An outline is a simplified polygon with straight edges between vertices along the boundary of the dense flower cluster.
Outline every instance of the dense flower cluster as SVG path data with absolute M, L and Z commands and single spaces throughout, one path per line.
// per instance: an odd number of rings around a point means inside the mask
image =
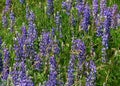
M 11 73 L 12 79 L 15 86 L 34 86 L 34 84 L 26 74 L 26 66 L 24 61 L 20 62 L 21 63 L 17 62 L 16 62 L 14 66 L 14 69 Z
M 14 0 L 6 0 L 5 4 L 5 8 L 2 12 L 2 19 L 1 23 L 3 28 L 0 29 L 0 65 L 1 81 L 5 81 L 7 85 L 3 85 L 6 86 L 11 83 L 15 86 L 65 86 L 93 86 L 97 86 L 96 82 L 97 76 L 97 67 L 95 63 L 99 62 L 99 57 L 103 56 L 102 57 L 102 62 L 107 62 L 108 56 L 117 52 L 114 50 L 117 50 L 119 45 L 116 47 L 110 46 L 110 43 L 118 45 L 113 39 L 116 35 L 116 34 L 112 36 L 111 28 L 117 28 L 120 24 L 120 15 L 117 4 L 111 7 L 107 7 L 107 0 L 92 0 L 92 6 L 85 0 L 63 0 L 65 1 L 59 0 L 47 0 L 46 2 L 40 0 L 38 6 L 33 9 L 31 9 L 34 2 L 23 0 L 19 0 L 20 3 L 14 3 Z M 16 13 L 21 10 L 24 15 L 19 17 L 20 13 Z M 22 7 L 16 9 L 17 5 L 14 9 L 14 6 L 17 4 Z M 57 8 L 57 2 L 62 2 Z M 26 19 L 23 23 L 21 17 Z M 13 31 L 9 34 L 9 29 Z M 19 24 L 22 24 L 22 27 L 20 28 Z M 116 29 L 113 29 L 113 33 Z M 112 63 L 111 59 L 109 63 Z M 6 38 L 8 37 L 13 39 Z M 4 49 L 2 49 L 3 47 L 4 45 Z

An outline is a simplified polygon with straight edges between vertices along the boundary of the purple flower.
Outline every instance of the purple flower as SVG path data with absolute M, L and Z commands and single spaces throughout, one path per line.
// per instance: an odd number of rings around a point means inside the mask
M 28 37 L 28 39 L 26 39 L 30 42 L 28 43 L 33 43 L 37 37 L 37 33 L 35 24 L 31 21 L 32 22 L 29 22 Z
M 8 21 L 6 15 L 3 15 L 2 18 L 2 24 L 4 28 L 7 28 L 8 24 Z
M 42 37 L 39 47 L 40 45 L 40 52 L 42 56 L 45 56 L 50 53 L 50 52 L 52 48 L 52 41 L 53 41 L 50 36 L 50 33 L 48 32 L 42 32 Z
M 4 56 L 3 67 L 2 76 L 2 80 L 7 80 L 9 74 L 9 70 L 10 58 L 10 54 L 7 48 L 4 48 Z
M 2 37 L 0 37 L 0 48 L 1 50 L 2 41 Z
M 26 18 L 28 21 L 29 17 L 30 14 L 28 4 L 26 7 Z
M 61 21 L 61 17 L 58 11 L 55 18 L 55 22 L 57 26 L 58 29 L 59 27 L 60 26 L 62 22 Z
M 88 27 L 90 23 L 90 8 L 88 4 L 86 4 L 84 12 L 84 16 L 81 26 L 83 30 L 87 32 L 88 31 Z
M 59 48 L 57 40 L 54 40 L 54 43 L 52 45 L 52 50 L 53 54 L 59 54 L 60 52 L 60 48 Z
M 85 44 L 79 39 L 75 39 L 77 40 L 73 40 L 72 48 L 73 54 L 77 57 L 78 57 L 79 64 L 78 65 L 79 69 L 82 70 L 82 66 L 84 61 L 85 61 L 86 57 L 85 56 L 86 49 Z
M 86 82 L 86 86 L 95 86 L 96 85 L 95 80 L 96 82 L 96 74 L 97 70 L 96 72 L 96 66 L 94 62 L 94 61 L 91 60 L 89 64 L 89 67 L 90 71 L 88 75 L 87 74 Z
M 75 56 L 73 55 L 72 54 L 69 62 L 68 73 L 68 82 L 67 86 L 72 86 L 74 83 L 74 77 L 75 79 L 74 70 L 75 72 L 74 68 L 75 60 Z
M 111 9 L 109 8 L 107 9 L 106 9 L 104 13 L 106 14 L 104 14 L 106 17 L 104 23 L 104 32 L 105 34 L 109 34 L 110 36 L 110 32 L 111 22 Z
M 24 40 L 24 42 L 27 38 L 27 34 L 28 36 L 27 30 L 25 25 L 24 24 L 21 28 L 22 32 L 22 37 Z
M 117 18 L 118 10 L 118 6 L 117 5 L 113 5 L 112 10 L 112 14 L 111 27 L 113 28 L 117 27 Z
M 3 64 L 2 57 L 2 53 L 0 51 L 0 74 L 3 70 Z
M 74 50 L 79 53 L 77 54 L 80 56 L 84 56 L 85 55 L 85 51 L 86 49 L 85 44 L 79 39 L 75 39 L 77 40 L 73 40 L 72 49 L 73 50 Z
M 10 14 L 10 18 L 13 24 L 15 21 L 15 15 L 13 11 L 11 11 Z
M 72 6 L 72 2 L 70 1 L 65 1 L 67 2 L 62 2 L 62 8 L 65 9 L 67 14 L 70 15 L 70 13 Z
M 21 86 L 34 86 L 34 82 L 33 84 L 32 80 L 29 80 L 31 79 L 27 76 L 26 71 L 26 66 L 24 61 L 20 62 L 21 63 L 16 62 L 15 66 L 14 64 L 14 69 L 11 73 L 12 78 L 14 86 L 15 85 L 16 86 L 16 85 Z
M 107 6 L 106 5 L 106 0 L 101 0 L 100 3 L 100 16 L 102 17 L 104 14 L 104 10 L 105 10 Z
M 2 76 L 1 75 L 2 80 L 7 80 L 9 73 L 9 67 L 4 65 L 3 67 Z
M 35 15 L 32 10 L 31 12 L 30 10 L 28 18 L 29 21 L 35 21 Z
M 9 64 L 10 58 L 10 54 L 7 48 L 4 48 L 4 64 Z
M 51 56 L 50 59 L 50 71 L 49 78 L 46 84 L 46 86 L 57 86 L 57 69 L 56 71 L 57 67 L 57 64 L 54 56 Z
M 93 0 L 93 16 L 97 16 L 98 12 L 98 0 Z
M 99 24 L 96 23 L 97 33 L 98 38 L 99 37 L 103 35 L 103 23 L 102 23 L 97 20 L 95 21 L 101 23 Z
M 73 15 L 72 16 L 71 20 L 71 24 L 74 28 L 76 26 L 76 22 L 77 22 Z
M 34 59 L 34 64 L 33 64 L 35 69 L 38 70 L 40 70 L 42 66 L 42 60 L 41 59 L 37 54 Z
M 77 4 L 81 3 L 85 0 L 76 0 Z
M 103 34 L 102 38 L 102 42 L 103 48 L 104 46 L 107 50 L 108 48 L 108 46 L 109 34 Z
M 80 16 L 80 14 L 84 12 L 85 7 L 83 6 L 85 6 L 83 2 L 82 2 L 78 4 L 77 3 L 76 7 L 78 11 L 78 15 Z
M 6 1 L 5 5 L 6 3 L 5 12 L 7 12 L 10 8 L 12 0 L 6 0 Z
M 47 0 L 47 15 L 49 16 L 53 14 L 54 12 L 53 0 Z

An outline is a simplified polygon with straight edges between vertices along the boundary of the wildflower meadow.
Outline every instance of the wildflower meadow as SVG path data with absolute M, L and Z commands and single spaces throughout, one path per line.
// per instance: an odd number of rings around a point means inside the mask
M 0 86 L 120 86 L 120 0 L 0 0 Z

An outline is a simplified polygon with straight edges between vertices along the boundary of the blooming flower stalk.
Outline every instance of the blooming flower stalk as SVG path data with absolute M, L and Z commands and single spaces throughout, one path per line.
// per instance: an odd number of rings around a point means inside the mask
M 72 54 L 69 62 L 68 71 L 68 82 L 67 86 L 73 86 L 75 77 L 74 72 L 75 72 L 74 68 L 75 60 L 75 56 L 73 55 Z
M 112 17 L 111 24 L 111 28 L 116 28 L 118 24 L 117 23 L 117 18 L 118 10 L 118 6 L 117 5 L 113 5 L 112 10 Z
M 68 0 L 70 1 L 62 2 L 62 8 L 65 9 L 67 14 L 70 15 L 70 13 L 72 6 L 72 1 Z
M 96 70 L 96 66 L 94 62 L 95 61 L 90 60 L 89 67 L 90 71 L 88 75 L 87 74 L 86 82 L 86 86 L 96 86 L 96 82 L 95 84 L 96 79 L 96 75 L 97 71 Z
M 54 5 L 53 4 L 54 0 L 47 0 L 47 15 L 49 16 L 53 14 L 54 12 Z
M 57 82 L 58 84 L 57 79 L 57 69 L 56 71 L 57 67 L 57 64 L 54 56 L 51 56 L 50 59 L 50 71 L 49 78 L 46 84 L 46 86 L 57 86 Z
M 86 4 L 84 12 L 84 16 L 81 26 L 82 30 L 86 31 L 87 32 L 88 31 L 88 27 L 90 23 L 90 8 L 88 4 Z
M 10 54 L 7 48 L 4 48 L 4 54 L 3 67 L 2 76 L 2 80 L 7 80 L 9 74 L 9 70 L 10 58 Z
M 104 10 L 105 10 L 107 6 L 106 5 L 106 0 L 101 0 L 100 3 L 100 16 L 103 17 L 104 15 Z
M 8 24 L 8 21 L 6 15 L 3 14 L 2 17 L 2 24 L 4 28 L 7 28 Z
M 77 40 L 73 40 L 72 48 L 72 52 L 74 52 L 74 53 L 78 59 L 79 63 L 78 65 L 80 70 L 82 70 L 82 66 L 84 61 L 85 61 L 86 57 L 85 56 L 86 49 L 85 44 L 79 39 L 75 39 Z
M 98 6 L 98 0 L 93 0 L 93 17 L 97 17 L 98 12 L 98 8 L 99 4 Z

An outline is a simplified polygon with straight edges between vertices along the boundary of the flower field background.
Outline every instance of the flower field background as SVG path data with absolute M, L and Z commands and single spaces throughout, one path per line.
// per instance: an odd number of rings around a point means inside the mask
M 0 78 L 0 86 L 120 86 L 120 1 L 118 0 L 59 0 L 0 0 Z

